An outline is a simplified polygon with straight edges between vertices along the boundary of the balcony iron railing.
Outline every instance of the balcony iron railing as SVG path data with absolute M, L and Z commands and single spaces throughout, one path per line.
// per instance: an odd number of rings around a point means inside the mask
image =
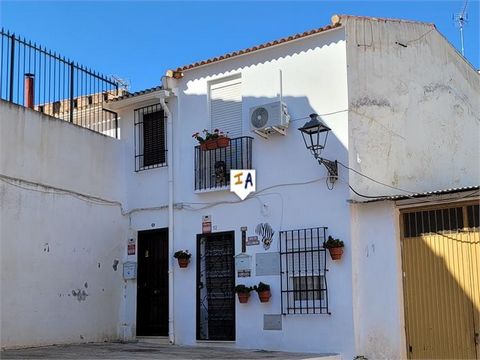
M 104 101 L 111 99 L 123 93 L 124 89 L 120 89 L 118 81 L 112 77 L 103 75 L 81 65 L 43 47 L 7 31 L 2 28 L 0 32 L 0 99 L 26 107 L 43 113 L 113 137 L 118 137 L 118 119 L 116 113 L 103 108 Z
M 219 189 L 228 187 L 230 184 L 230 169 L 252 169 L 252 137 L 244 136 L 246 137 L 231 138 L 228 146 L 223 148 L 219 148 L 212 150 L 202 150 L 200 146 L 195 146 L 195 190 L 198 191 Z

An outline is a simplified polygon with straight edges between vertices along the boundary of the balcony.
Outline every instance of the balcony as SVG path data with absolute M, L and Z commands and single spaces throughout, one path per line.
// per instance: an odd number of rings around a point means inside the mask
M 244 136 L 230 139 L 230 143 L 227 147 L 210 150 L 202 150 L 199 145 L 195 147 L 195 191 L 201 192 L 206 191 L 224 190 L 229 188 L 230 182 L 230 169 L 252 169 L 252 137 Z

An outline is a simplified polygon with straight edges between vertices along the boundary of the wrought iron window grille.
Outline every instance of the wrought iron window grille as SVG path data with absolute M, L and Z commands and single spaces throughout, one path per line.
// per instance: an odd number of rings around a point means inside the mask
M 227 188 L 230 184 L 230 169 L 252 169 L 252 142 L 253 138 L 245 135 L 244 137 L 232 138 L 228 146 L 223 148 L 218 148 L 211 150 L 202 150 L 200 146 L 195 147 L 194 161 L 195 171 L 194 187 L 196 191 L 200 191 Z
M 139 108 L 134 110 L 134 123 L 135 133 L 134 137 L 135 141 L 135 172 L 167 166 L 166 117 L 160 103 Z
M 303 229 L 283 231 L 279 232 L 280 246 L 281 299 L 282 315 L 307 314 L 330 314 L 328 307 L 328 291 L 326 273 L 326 250 L 323 246 L 326 239 L 326 227 L 316 227 Z

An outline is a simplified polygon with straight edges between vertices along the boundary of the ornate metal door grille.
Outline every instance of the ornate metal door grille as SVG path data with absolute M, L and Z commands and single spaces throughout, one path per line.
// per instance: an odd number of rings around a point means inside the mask
M 235 340 L 235 305 L 234 288 L 235 284 L 234 261 L 234 232 L 219 233 L 197 236 L 197 252 L 198 256 L 197 267 L 197 340 Z

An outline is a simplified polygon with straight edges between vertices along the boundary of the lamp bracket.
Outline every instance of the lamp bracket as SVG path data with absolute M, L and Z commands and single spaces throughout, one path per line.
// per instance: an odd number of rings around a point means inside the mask
M 329 179 L 331 183 L 333 183 L 337 180 L 338 176 L 338 165 L 336 160 L 334 161 L 319 157 L 317 159 L 319 163 L 320 164 L 325 166 L 328 172 Z

